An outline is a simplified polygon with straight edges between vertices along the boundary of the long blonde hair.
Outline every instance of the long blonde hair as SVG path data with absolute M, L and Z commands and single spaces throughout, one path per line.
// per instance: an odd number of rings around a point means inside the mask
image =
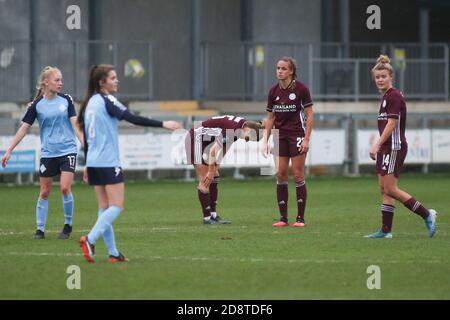
M 378 70 L 386 70 L 388 71 L 390 76 L 393 77 L 394 73 L 394 70 L 391 64 L 390 63 L 390 58 L 386 55 L 380 55 L 377 60 L 377 61 L 376 65 L 372 68 L 371 73 L 372 73 L 372 77 L 374 76 L 374 72 Z
M 58 72 L 61 73 L 61 72 L 57 67 L 49 66 L 45 66 L 41 72 L 40 76 L 39 76 L 36 88 L 36 94 L 33 100 L 35 100 L 39 98 L 44 95 L 45 87 L 44 80 L 49 78 L 51 74 L 54 74 Z

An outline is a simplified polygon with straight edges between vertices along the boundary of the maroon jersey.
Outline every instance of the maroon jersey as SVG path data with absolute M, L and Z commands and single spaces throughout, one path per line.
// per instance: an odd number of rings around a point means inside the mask
M 304 109 L 313 105 L 309 90 L 304 84 L 296 80 L 294 80 L 285 90 L 278 84 L 274 86 L 270 89 L 268 97 L 267 110 L 269 112 L 274 112 L 274 125 L 275 129 L 279 129 L 280 136 L 287 135 L 295 135 L 303 137 L 305 136 L 306 126 L 306 116 L 304 112 Z
M 199 135 L 213 137 L 221 142 L 229 143 L 230 144 L 235 141 L 237 137 L 235 131 L 243 128 L 246 119 L 230 115 L 225 115 L 223 116 L 216 116 L 202 122 L 200 126 L 195 129 L 196 135 Z
M 391 88 L 382 96 L 378 117 L 378 126 L 380 137 L 388 122 L 388 118 L 398 119 L 397 124 L 389 138 L 385 141 L 381 147 L 382 149 L 395 150 L 400 150 L 402 146 L 407 146 L 407 143 L 405 135 L 406 115 L 406 104 L 403 96 L 400 90 L 395 88 Z

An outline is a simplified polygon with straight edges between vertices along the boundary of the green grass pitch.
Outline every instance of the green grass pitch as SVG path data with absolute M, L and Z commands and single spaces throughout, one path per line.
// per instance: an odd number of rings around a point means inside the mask
M 96 243 L 96 262 L 88 265 L 82 257 L 77 240 L 92 227 L 97 217 L 96 201 L 93 189 L 79 183 L 73 186 L 75 201 L 74 232 L 69 240 L 56 240 L 57 235 L 63 224 L 61 197 L 56 184 L 50 196 L 49 213 L 45 240 L 31 240 L 35 227 L 35 205 L 38 192 L 38 186 L 14 187 L 0 186 L 0 299 L 253 299 L 450 299 L 449 175 L 402 175 L 399 186 L 413 195 L 425 205 L 438 211 L 438 231 L 434 239 L 429 238 L 422 220 L 397 202 L 393 228 L 393 239 L 363 239 L 364 234 L 376 231 L 380 224 L 379 197 L 376 177 L 350 178 L 311 178 L 307 180 L 308 198 L 305 228 L 274 228 L 270 225 L 278 218 L 274 179 L 236 181 L 225 179 L 219 185 L 219 214 L 233 221 L 232 225 L 210 226 L 203 225 L 194 181 L 190 183 L 170 181 L 126 184 L 125 210 L 114 225 L 119 250 L 131 259 L 129 263 L 107 264 L 107 253 L 102 240 Z M 69 290 L 66 285 L 68 277 L 67 268 L 72 265 L 80 266 L 81 274 L 81 289 Z M 369 265 L 379 265 L 381 274 L 381 289 L 368 290 Z M 290 223 L 294 220 L 296 210 L 294 184 L 290 181 Z

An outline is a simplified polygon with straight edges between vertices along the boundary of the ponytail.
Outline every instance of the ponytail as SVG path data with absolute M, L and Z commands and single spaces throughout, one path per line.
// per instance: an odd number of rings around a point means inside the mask
M 84 116 L 85 110 L 89 101 L 92 96 L 100 91 L 100 82 L 107 77 L 109 72 L 115 69 L 112 65 L 101 64 L 99 65 L 92 65 L 89 71 L 88 87 L 84 98 L 81 104 L 80 110 L 77 119 L 78 125 L 81 130 L 84 130 Z

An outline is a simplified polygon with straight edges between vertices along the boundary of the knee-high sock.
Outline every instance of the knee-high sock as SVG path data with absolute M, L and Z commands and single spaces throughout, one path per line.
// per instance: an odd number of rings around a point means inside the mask
M 286 182 L 277 182 L 277 198 L 280 215 L 282 220 L 286 222 L 287 222 L 288 215 L 287 211 L 288 205 L 288 183 Z
M 212 216 L 211 215 L 211 207 L 210 203 L 211 203 L 210 197 L 210 193 L 209 192 L 205 193 L 198 189 L 198 195 L 200 203 L 202 208 L 203 216 L 204 218 Z
M 393 219 L 395 207 L 391 205 L 387 204 L 382 204 L 381 206 L 382 220 L 382 231 L 386 233 L 391 232 L 392 228 Z
M 109 255 L 117 256 L 120 254 L 119 253 L 116 246 L 114 230 L 112 225 L 108 226 L 107 226 L 103 234 L 103 237 L 105 245 L 108 250 Z M 100 217 L 106 209 L 105 209 L 100 208 L 98 212 L 98 216 Z
M 92 244 L 94 244 L 104 233 L 106 229 L 110 227 L 120 214 L 121 210 L 119 207 L 115 206 L 111 206 L 105 210 L 97 220 L 97 221 L 92 229 L 88 235 L 88 241 Z
M 429 213 L 429 211 L 424 207 L 423 207 L 421 203 L 414 198 L 412 197 L 405 202 L 404 201 L 404 206 L 406 207 L 413 212 L 425 219 L 428 217 Z
M 36 207 L 36 213 L 37 229 L 38 229 L 44 232 L 45 230 L 46 221 L 48 213 L 48 200 L 46 199 L 38 199 Z
M 64 212 L 65 222 L 65 224 L 72 225 L 72 221 L 74 208 L 74 198 L 72 193 L 67 194 L 69 195 L 63 195 L 62 199 Z
M 211 213 L 216 212 L 216 208 L 218 196 L 218 190 L 219 176 L 215 177 L 214 176 L 214 180 L 211 183 L 209 188 L 210 194 L 210 204 L 211 208 L 210 209 Z
M 297 218 L 304 218 L 305 210 L 307 199 L 307 193 L 306 182 L 304 180 L 296 182 L 296 187 L 297 203 L 297 207 L 298 211 Z

